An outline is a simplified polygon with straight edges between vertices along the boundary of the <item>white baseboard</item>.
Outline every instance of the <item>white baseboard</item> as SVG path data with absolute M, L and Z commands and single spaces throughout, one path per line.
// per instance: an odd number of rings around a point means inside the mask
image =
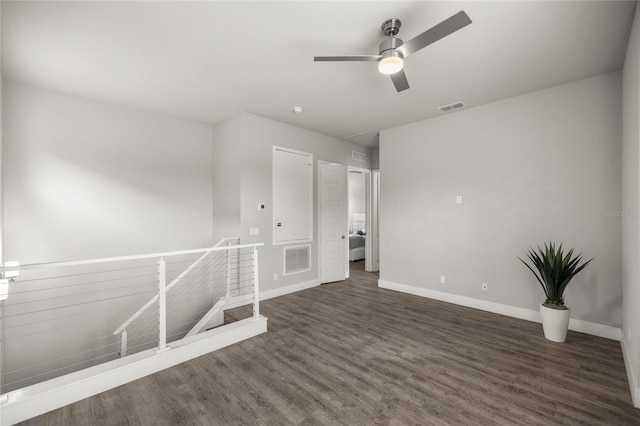
M 224 311 L 242 306 L 253 303 L 254 298 L 252 293 L 244 295 L 231 297 L 227 299 L 228 298 L 220 298 L 226 301 L 224 305 L 223 304 L 222 310 Z
M 11 425 L 37 416 L 119 386 L 249 338 L 267 332 L 267 318 L 261 317 L 257 319 L 249 318 L 187 338 L 168 344 L 172 348 L 159 353 L 152 349 L 108 362 L 5 394 L 0 408 L 1 412 L 0 425 Z
M 541 319 L 539 311 L 516 307 L 478 299 L 407 285 L 383 280 L 379 280 L 377 285 L 381 288 L 392 290 L 437 300 L 499 314 L 540 323 Z M 571 318 L 569 325 L 569 329 L 575 331 L 615 340 L 620 341 L 622 337 L 622 333 L 620 328 Z
M 321 284 L 319 279 L 308 281 L 260 292 L 259 297 L 260 301 L 266 300 L 296 292 L 318 286 Z M 226 302 L 220 312 L 254 303 L 253 294 L 246 294 L 244 295 L 236 296 L 226 299 Z
M 321 285 L 320 284 L 319 280 L 313 280 L 287 286 L 260 292 L 259 300 L 261 301 L 285 295 L 310 288 Z M 232 297 L 228 299 L 223 308 L 223 310 L 231 309 L 253 303 L 253 294 L 247 294 L 245 295 Z
M 319 279 L 313 280 L 286 286 L 274 289 L 263 291 L 260 292 L 260 300 L 267 300 L 272 298 L 281 296 L 299 291 L 318 286 L 321 284 Z
M 636 377 L 638 373 L 631 365 L 632 358 L 630 354 L 628 345 L 626 339 L 622 338 L 621 343 L 622 352 L 625 364 L 625 368 L 627 373 L 628 381 L 634 407 L 640 408 L 640 383 L 637 382 Z

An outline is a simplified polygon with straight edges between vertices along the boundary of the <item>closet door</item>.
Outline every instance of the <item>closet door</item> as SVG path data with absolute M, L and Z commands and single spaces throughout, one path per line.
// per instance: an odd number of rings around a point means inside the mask
M 312 197 L 313 161 L 312 154 L 280 147 L 274 146 L 273 157 L 273 207 L 274 211 L 273 218 L 273 244 L 282 244 L 311 242 L 313 237 L 313 201 Z

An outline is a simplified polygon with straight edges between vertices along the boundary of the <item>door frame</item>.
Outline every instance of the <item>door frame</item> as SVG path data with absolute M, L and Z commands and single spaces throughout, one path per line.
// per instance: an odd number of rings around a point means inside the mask
M 371 222 L 367 224 L 368 227 L 367 234 L 371 236 L 370 249 L 371 249 L 370 256 L 367 255 L 365 263 L 365 270 L 369 272 L 375 272 L 379 271 L 379 210 L 380 188 L 380 173 L 379 169 L 371 170 L 371 201 L 368 206 L 371 210 Z
M 318 280 L 322 285 L 322 265 L 323 265 L 321 257 L 323 252 L 322 247 L 323 242 L 322 235 L 322 218 L 321 211 L 322 203 L 321 196 L 322 194 L 321 165 L 338 165 L 343 166 L 345 171 L 344 174 L 345 188 L 343 195 L 343 210 L 344 224 L 343 235 L 348 236 L 348 223 L 347 219 L 348 211 L 348 167 L 344 164 L 337 162 L 322 160 L 318 159 L 317 162 L 317 212 L 318 233 L 317 244 Z M 344 267 L 344 277 L 345 279 L 349 278 L 348 239 L 344 245 L 343 243 L 343 256 L 345 260 L 343 263 Z
M 371 227 L 373 222 L 372 219 L 372 214 L 374 210 L 372 203 L 373 199 L 372 194 L 373 187 L 372 182 L 372 170 L 353 166 L 347 166 L 347 206 L 349 201 L 348 195 L 349 191 L 349 184 L 348 173 L 352 171 L 357 171 L 363 173 L 365 177 L 365 227 L 367 235 L 365 239 L 365 271 L 373 271 L 374 265 L 372 264 L 373 258 L 374 241 L 372 237 L 374 233 L 372 231 Z M 375 209 L 377 213 L 377 205 Z M 347 215 L 349 210 L 347 207 Z M 347 250 L 347 258 L 348 256 L 348 248 Z

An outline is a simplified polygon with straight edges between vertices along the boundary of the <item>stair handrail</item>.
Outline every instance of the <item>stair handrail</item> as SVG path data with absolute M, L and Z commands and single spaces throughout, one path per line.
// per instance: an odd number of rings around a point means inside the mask
M 225 244 L 230 241 L 239 240 L 239 237 L 222 238 L 216 245 L 209 249 L 199 258 L 169 284 L 166 287 L 165 291 L 169 291 L 173 287 L 179 283 L 184 277 L 200 263 L 211 253 L 215 251 L 219 251 L 221 247 L 229 248 Z M 156 294 L 144 305 L 120 326 L 113 332 L 113 335 L 121 334 L 126 328 L 151 306 L 158 301 L 158 294 Z M 241 248 L 241 245 L 231 246 L 234 247 Z
M 31 270 L 44 268 L 76 266 L 94 264 L 154 258 L 167 257 L 171 256 L 201 253 L 212 251 L 222 251 L 228 248 L 244 248 L 264 245 L 263 243 L 255 244 L 250 244 L 231 246 L 226 247 L 218 246 L 221 242 L 231 240 L 238 240 L 238 237 L 224 238 L 213 247 L 196 249 L 175 251 L 137 255 L 120 256 L 116 257 L 87 259 L 71 261 L 62 261 L 39 263 L 8 265 L 0 265 L 0 272 L 27 270 Z

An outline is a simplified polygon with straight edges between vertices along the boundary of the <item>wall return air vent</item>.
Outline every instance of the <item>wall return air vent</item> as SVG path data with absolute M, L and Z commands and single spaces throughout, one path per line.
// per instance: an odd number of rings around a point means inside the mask
M 287 275 L 299 272 L 307 271 L 311 269 L 310 259 L 311 261 L 310 250 L 310 245 L 301 245 L 303 246 L 284 247 L 284 275 Z
M 438 109 L 444 112 L 447 112 L 456 109 L 464 107 L 466 105 L 462 102 L 457 102 L 451 104 L 439 107 Z
M 355 151 L 352 151 L 352 158 L 354 161 L 367 162 L 368 156 L 367 158 L 367 154 Z

